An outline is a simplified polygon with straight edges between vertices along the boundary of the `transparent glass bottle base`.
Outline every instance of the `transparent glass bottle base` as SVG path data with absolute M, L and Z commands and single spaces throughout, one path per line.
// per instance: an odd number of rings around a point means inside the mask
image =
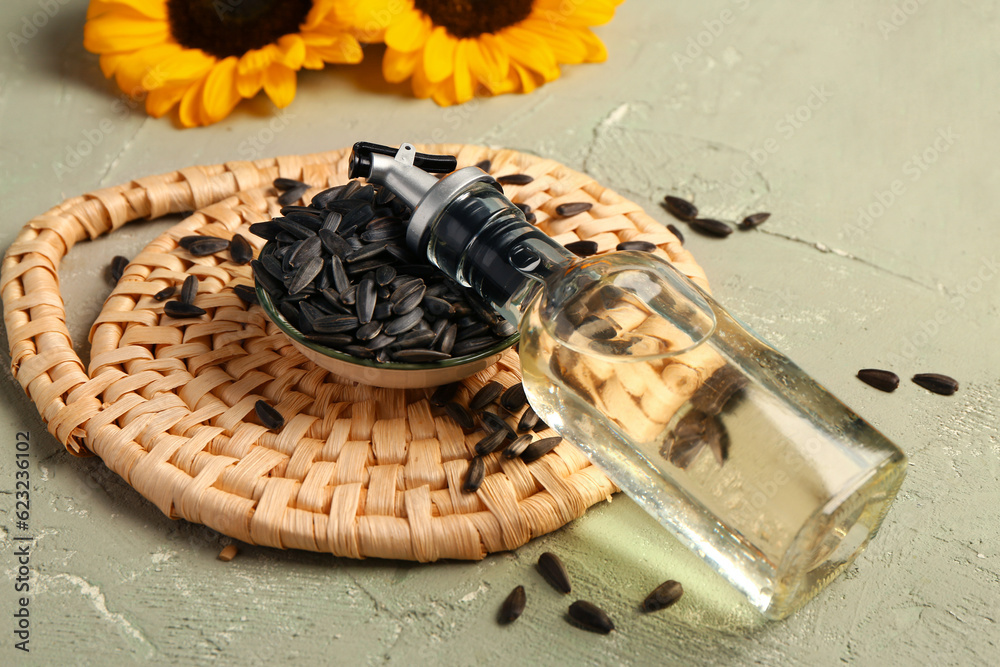
M 555 331 L 560 317 L 548 312 L 544 325 L 536 303 L 522 321 L 520 351 L 524 384 L 531 405 L 545 421 L 586 453 L 617 485 L 745 595 L 767 618 L 781 619 L 809 600 L 857 556 L 878 528 L 905 475 L 905 456 L 889 441 L 810 378 L 792 362 L 759 339 L 708 298 L 715 324 L 700 341 L 688 337 L 675 356 L 630 362 L 627 356 L 613 361 L 569 345 Z M 614 320 L 615 315 L 593 311 L 595 299 L 587 294 L 590 315 Z

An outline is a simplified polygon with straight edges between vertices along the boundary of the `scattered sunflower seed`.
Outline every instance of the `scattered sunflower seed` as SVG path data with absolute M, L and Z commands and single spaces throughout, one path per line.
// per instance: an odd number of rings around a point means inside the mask
M 172 296 L 176 293 L 176 285 L 171 285 L 166 287 L 152 296 L 157 301 L 164 301 Z
M 113 257 L 110 266 L 110 278 L 115 285 L 121 278 L 129 262 L 129 258 L 119 255 Z
M 287 206 L 301 200 L 309 188 L 309 186 L 305 184 L 301 184 L 290 188 L 283 192 L 277 199 L 278 203 L 283 206 Z
M 621 251 L 631 251 L 654 252 L 658 246 L 648 241 L 629 241 L 620 243 L 616 246 L 616 250 Z
M 568 573 L 560 558 L 552 552 L 545 552 L 540 555 L 537 564 L 537 569 L 544 579 L 555 589 L 563 594 L 567 594 L 571 592 L 572 588 Z
M 199 285 L 199 281 L 197 277 L 193 275 L 189 275 L 183 282 L 181 290 L 180 301 L 185 304 L 193 304 L 198 292 Z
M 429 401 L 433 406 L 442 407 L 452 400 L 462 384 L 456 382 L 439 386 L 432 395 Z
M 457 402 L 452 401 L 445 404 L 445 409 L 448 415 L 464 430 L 471 431 L 475 426 L 475 422 L 473 417 L 469 410 Z
M 562 438 L 558 436 L 543 438 L 532 443 L 527 447 L 521 455 L 521 459 L 526 463 L 530 463 L 539 459 L 553 450 L 562 442 Z
M 502 456 L 507 459 L 513 459 L 519 457 L 530 444 L 532 437 L 530 433 L 519 436 L 514 439 L 503 451 Z
M 884 392 L 891 392 L 898 388 L 900 380 L 899 376 L 891 371 L 876 369 L 863 369 L 858 371 L 857 376 L 861 381 L 871 386 Z
M 499 382 L 493 381 L 488 382 L 474 395 L 469 404 L 469 409 L 474 412 L 481 410 L 498 398 L 503 391 L 503 387 Z
M 558 216 L 563 217 L 571 217 L 590 210 L 592 209 L 593 204 L 589 202 L 573 202 L 561 204 L 556 207 L 555 211 Z
M 485 464 L 482 456 L 476 456 L 470 461 L 464 481 L 462 490 L 466 493 L 474 493 L 479 489 L 483 481 L 485 473 Z
M 520 585 L 515 587 L 504 601 L 499 612 L 498 620 L 500 624 L 507 624 L 511 623 L 521 616 L 526 606 L 526 596 L 524 587 Z
M 698 217 L 698 209 L 694 204 L 684 199 L 674 196 L 667 195 L 664 200 L 663 206 L 672 216 L 679 220 L 686 221 L 692 221 Z
M 500 447 L 506 439 L 507 433 L 502 430 L 498 430 L 485 436 L 476 443 L 475 447 L 475 451 L 478 456 L 484 456 L 494 451 Z
M 179 301 L 169 301 L 164 304 L 164 313 L 173 318 L 183 318 L 198 317 L 207 313 L 205 310 L 199 307 Z
M 280 191 L 285 191 L 299 187 L 308 187 L 307 184 L 297 180 L 289 178 L 280 177 L 273 180 L 273 186 Z
M 186 248 L 191 255 L 197 257 L 201 257 L 211 255 L 224 250 L 228 248 L 230 244 L 228 240 L 220 238 L 214 237 L 203 236 L 189 244 Z
M 250 262 L 253 258 L 253 248 L 244 236 L 235 233 L 230 242 L 229 250 L 231 259 L 235 264 L 244 265 Z
M 667 224 L 667 228 L 678 240 L 683 246 L 685 239 L 683 233 L 676 226 L 672 224 Z
M 253 287 L 245 285 L 239 284 L 233 287 L 234 292 L 240 300 L 249 305 L 257 304 L 258 302 L 256 291 Z
M 277 430 L 283 427 L 284 423 L 284 419 L 280 412 L 263 400 L 258 400 L 255 404 L 255 412 L 258 418 L 264 426 L 270 430 Z
M 510 174 L 502 176 L 496 178 L 497 183 L 501 185 L 525 185 L 532 182 L 534 178 L 527 174 L 517 173 L 519 174 Z
M 697 218 L 689 221 L 689 225 L 696 231 L 705 235 L 719 238 L 723 238 L 731 234 L 733 230 L 731 226 L 719 220 L 708 218 Z
M 924 373 L 912 376 L 912 381 L 918 385 L 934 393 L 947 396 L 952 395 L 958 390 L 959 386 L 956 380 L 948 376 L 935 373 Z
M 522 383 L 518 383 L 513 385 L 504 391 L 500 399 L 500 404 L 507 410 L 512 413 L 516 412 L 522 408 L 526 402 L 525 390 Z
M 598 249 L 598 245 L 596 242 L 589 240 L 581 240 L 565 244 L 564 247 L 571 252 L 581 257 L 588 257 L 597 253 Z
M 522 415 L 518 423 L 517 428 L 518 433 L 532 430 L 539 422 L 539 417 L 530 405 Z
M 644 600 L 642 607 L 645 612 L 655 612 L 671 606 L 677 602 L 683 595 L 683 587 L 679 582 L 672 580 L 668 580 L 652 591 Z
M 737 226 L 742 230 L 750 230 L 766 222 L 771 217 L 771 213 L 765 212 L 755 213 L 744 218 Z
M 569 610 L 569 618 L 577 625 L 583 629 L 593 632 L 607 634 L 616 628 L 608 615 L 601 609 L 592 603 L 582 600 L 578 600 L 570 605 Z
M 491 160 L 485 159 L 474 165 L 486 173 L 490 173 L 492 165 Z

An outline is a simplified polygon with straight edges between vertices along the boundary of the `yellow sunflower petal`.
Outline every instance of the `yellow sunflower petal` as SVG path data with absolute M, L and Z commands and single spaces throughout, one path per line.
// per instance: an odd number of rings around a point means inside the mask
M 513 61 L 540 74 L 545 81 L 552 81 L 559 77 L 558 65 L 551 50 L 540 37 L 526 30 L 516 27 L 505 30 L 502 34 L 497 35 L 497 39 L 504 43 Z
M 166 0 L 92 0 L 88 7 L 87 18 L 90 19 L 109 11 L 121 12 L 124 8 L 150 18 L 165 21 L 168 17 Z
M 217 60 L 199 50 L 183 49 L 178 51 L 173 55 L 151 66 L 143 78 L 142 84 L 145 89 L 150 90 L 165 85 L 177 83 L 189 83 L 202 79 L 210 70 Z
M 163 85 L 164 81 L 147 81 L 147 76 L 161 62 L 179 52 L 181 47 L 175 44 L 162 44 L 143 49 L 122 59 L 116 68 L 115 74 L 117 83 L 123 92 L 134 96 L 144 90 L 148 91 Z
M 517 79 L 520 84 L 520 89 L 525 93 L 529 93 L 536 89 L 538 85 L 532 73 L 526 68 L 516 63 L 512 63 L 512 75 L 516 75 Z
M 189 84 L 182 84 L 171 86 L 165 86 L 152 91 L 148 95 L 146 99 L 146 111 L 153 117 L 158 118 L 164 115 L 174 106 L 179 102 L 184 94 L 190 86 Z
M 592 32 L 588 30 L 584 30 L 580 37 L 587 51 L 585 59 L 586 62 L 597 63 L 607 61 L 608 53 L 606 47 L 600 38 Z
M 535 19 L 530 18 L 519 24 L 523 29 L 534 33 L 541 38 L 552 52 L 557 62 L 571 64 L 578 64 L 584 61 L 588 51 L 579 37 L 580 33 L 579 29 L 549 23 Z
M 382 63 L 383 75 L 386 81 L 392 83 L 398 83 L 404 81 L 412 75 L 417 64 L 421 59 L 422 55 L 420 51 L 415 51 L 407 53 L 400 52 L 390 48 L 386 50 Z
M 432 23 L 417 11 L 409 11 L 401 15 L 390 24 L 385 33 L 385 42 L 388 47 L 405 52 L 413 51 L 423 46 L 431 35 Z
M 266 93 L 277 107 L 284 108 L 293 101 L 296 91 L 296 75 L 294 71 L 278 64 L 272 64 L 264 73 L 263 87 Z
M 473 41 L 469 40 L 462 40 L 457 43 L 455 51 L 453 80 L 454 82 L 454 101 L 460 104 L 469 101 L 474 95 L 474 84 L 470 70 L 468 53 L 475 45 Z
M 237 88 L 237 60 L 236 56 L 231 56 L 217 63 L 211 71 L 205 81 L 203 93 L 203 103 L 205 114 L 212 123 L 216 122 L 226 117 L 233 109 L 240 100 L 241 96 Z
M 187 89 L 182 97 L 180 104 L 178 117 L 182 125 L 186 127 L 194 127 L 200 124 L 202 91 L 204 82 L 200 81 Z
M 296 34 L 289 34 L 281 37 L 277 43 L 280 61 L 285 66 L 294 70 L 300 69 L 305 58 L 306 54 L 306 45 L 302 38 Z
M 440 106 L 451 106 L 455 104 L 456 100 L 453 81 L 449 79 L 436 86 L 432 94 L 432 99 Z
M 264 73 L 259 71 L 246 74 L 241 74 L 237 71 L 236 82 L 237 90 L 242 97 L 249 99 L 258 93 L 263 85 Z
M 170 39 L 169 27 L 167 23 L 143 18 L 132 19 L 108 15 L 88 21 L 84 28 L 84 45 L 87 50 L 96 53 L 111 53 L 128 51 L 164 43 Z
M 494 94 L 498 94 L 500 90 L 506 83 L 510 66 L 509 56 L 502 46 L 498 44 L 492 35 L 484 35 L 476 40 L 469 40 L 467 54 L 469 67 L 473 77 L 484 85 Z
M 261 48 L 248 51 L 239 58 L 237 69 L 238 73 L 242 75 L 247 75 L 253 73 L 260 73 L 267 69 L 281 54 L 275 45 L 270 44 Z
M 415 96 L 422 99 L 430 98 L 437 86 L 430 82 L 427 78 L 423 68 L 417 65 L 414 70 L 411 80 L 411 85 Z
M 443 27 L 438 27 L 433 30 L 424 47 L 423 66 L 429 81 L 433 83 L 440 83 L 452 75 L 454 68 L 454 63 L 456 42 Z
M 338 35 L 330 45 L 314 50 L 323 60 L 329 63 L 337 63 L 352 64 L 361 62 L 363 54 L 360 44 L 353 36 L 347 35 Z
M 621 4 L 621 0 L 576 0 L 576 4 L 569 13 L 564 10 L 565 0 L 537 0 L 533 14 L 551 23 L 566 23 L 585 26 L 602 25 L 608 22 L 613 18 L 617 5 Z
M 110 78 L 126 58 L 130 57 L 131 54 L 102 54 L 99 59 L 99 62 L 102 72 L 106 78 Z

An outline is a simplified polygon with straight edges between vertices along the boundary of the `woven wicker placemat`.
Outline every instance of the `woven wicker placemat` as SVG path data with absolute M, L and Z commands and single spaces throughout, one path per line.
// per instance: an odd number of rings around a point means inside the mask
M 75 455 L 94 454 L 170 517 L 201 523 L 247 543 L 326 552 L 356 558 L 371 556 L 426 561 L 443 558 L 478 559 L 490 552 L 513 549 L 570 521 L 617 489 L 576 448 L 565 443 L 532 464 L 487 455 L 487 476 L 476 494 L 462 493 L 462 483 L 478 434 L 467 434 L 426 400 L 432 390 L 395 390 L 362 386 L 318 368 L 297 352 L 257 306 L 247 307 L 232 291 L 234 284 L 253 284 L 249 267 L 236 265 L 221 254 L 197 259 L 176 245 L 179 238 L 192 233 L 230 238 L 236 232 L 262 245 L 246 227 L 279 214 L 271 181 L 281 175 L 323 188 L 346 182 L 350 149 L 333 152 L 183 169 L 76 197 L 29 221 L 5 255 L 0 277 L 13 374 L 37 406 L 51 433 Z M 585 176 L 553 161 L 513 151 L 465 145 L 433 145 L 417 150 L 457 155 L 460 167 L 491 159 L 493 174 L 528 173 L 535 179 L 525 186 L 505 186 L 508 196 L 533 208 L 540 228 L 563 243 L 590 238 L 603 253 L 625 240 L 649 240 L 679 269 L 707 289 L 704 273 L 674 235 L 632 203 Z M 134 220 L 194 210 L 193 214 L 150 243 L 128 266 L 91 329 L 91 362 L 88 370 L 72 347 L 57 275 L 61 258 L 79 241 L 97 237 Z M 201 280 L 196 304 L 209 312 L 201 318 L 178 320 L 163 316 L 163 305 L 151 296 L 192 274 Z M 520 380 L 516 353 L 510 350 L 495 366 L 465 380 L 456 400 L 464 403 L 489 379 L 508 386 Z M 258 423 L 252 405 L 263 397 L 285 416 L 285 427 L 272 433 Z M 553 214 L 559 203 L 592 202 L 591 210 L 565 219 Z

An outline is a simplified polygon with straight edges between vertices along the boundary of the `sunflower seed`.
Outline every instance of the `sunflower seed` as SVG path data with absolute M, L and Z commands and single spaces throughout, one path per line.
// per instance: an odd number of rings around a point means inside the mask
M 436 351 L 427 349 L 405 349 L 390 353 L 391 358 L 396 361 L 408 363 L 426 363 L 439 361 L 451 358 L 451 355 Z
M 330 270 L 334 286 L 339 293 L 343 294 L 346 290 L 350 288 L 351 284 L 344 269 L 341 259 L 337 256 L 333 256 L 330 261 Z
M 507 459 L 513 459 L 519 457 L 530 444 L 532 439 L 531 434 L 524 434 L 514 439 L 503 451 L 502 456 Z
M 723 238 L 731 234 L 733 230 L 728 224 L 718 220 L 707 218 L 698 218 L 689 221 L 689 225 L 696 231 L 708 236 Z
M 199 282 L 198 278 L 194 275 L 190 275 L 184 280 L 181 291 L 180 301 L 186 304 L 193 304 L 193 303 L 198 292 Z
M 497 341 L 492 337 L 479 337 L 460 341 L 455 343 L 452 353 L 455 356 L 462 356 L 479 352 L 491 347 L 497 345 Z
M 376 283 L 381 287 L 387 286 L 396 276 L 396 270 L 391 266 L 385 265 L 376 270 L 375 277 Z
M 317 232 L 302 224 L 288 218 L 277 218 L 275 220 L 282 229 L 283 233 L 287 233 L 296 239 L 305 239 L 317 234 Z M 281 234 L 276 237 L 276 241 L 282 242 L 284 240 Z
M 284 419 L 280 412 L 263 400 L 257 400 L 255 404 L 255 412 L 258 418 L 264 426 L 270 430 L 277 430 L 283 427 L 284 423 Z
M 487 335 L 491 330 L 490 325 L 484 322 L 476 322 L 463 327 L 459 322 L 459 330 L 457 336 L 457 340 L 461 341 L 473 338 L 491 338 Z
M 522 415 L 518 423 L 517 428 L 518 433 L 532 430 L 535 425 L 539 423 L 539 417 L 530 405 Z
M 393 308 L 393 312 L 398 315 L 404 315 L 417 309 L 423 299 L 426 289 L 422 284 L 419 288 L 413 291 L 408 295 L 394 302 Z M 391 296 L 389 301 L 392 301 Z
M 478 413 L 479 419 L 485 431 L 489 432 L 504 431 L 506 439 L 513 439 L 517 436 L 514 430 L 503 417 L 495 413 L 487 411 Z
M 192 256 L 199 257 L 207 256 L 219 252 L 228 248 L 229 244 L 228 240 L 219 238 L 206 236 L 198 239 L 187 246 L 187 250 Z
M 536 461 L 553 450 L 562 442 L 562 438 L 558 436 L 543 438 L 530 444 L 521 455 L 521 459 L 526 463 L 530 463 Z
M 375 281 L 373 275 L 369 275 L 362 280 L 357 291 L 357 311 L 358 319 L 361 324 L 369 324 L 372 320 L 376 300 Z
M 153 298 L 157 301 L 164 301 L 174 295 L 176 291 L 176 285 L 170 285 L 153 295 Z
M 291 303 L 286 301 L 279 303 L 278 307 L 281 314 L 293 327 L 298 328 L 300 327 L 299 318 L 299 314 L 297 308 Z
M 463 492 L 468 493 L 474 493 L 479 489 L 483 481 L 485 473 L 485 464 L 482 457 L 476 456 L 470 461 L 463 484 Z
M 573 202 L 561 204 L 556 207 L 555 211 L 558 216 L 563 217 L 571 217 L 590 210 L 592 209 L 593 204 L 589 202 Z
M 484 159 L 474 165 L 486 173 L 489 173 L 491 169 L 492 164 L 490 159 Z
M 516 412 L 522 408 L 526 402 L 525 390 L 522 383 L 518 383 L 513 385 L 504 391 L 500 399 L 500 404 L 507 410 L 512 413 Z
M 762 212 L 746 216 L 737 226 L 742 230 L 750 230 L 762 224 L 768 220 L 771 214 L 766 212 Z
M 598 246 L 596 242 L 589 240 L 580 240 L 563 245 L 565 248 L 571 252 L 581 257 L 588 257 L 596 254 L 598 250 Z
M 510 174 L 502 176 L 496 178 L 497 183 L 501 185 L 525 185 L 532 182 L 534 178 L 527 174 L 520 173 L 516 174 Z
M 179 301 L 169 301 L 164 304 L 164 313 L 170 317 L 175 318 L 183 318 L 198 317 L 207 314 L 205 310 L 199 307 Z
M 494 401 L 503 391 L 503 387 L 499 382 L 491 381 L 481 387 L 469 402 L 469 409 L 475 412 L 481 410 Z
M 683 596 L 683 587 L 679 582 L 672 580 L 668 580 L 652 591 L 644 600 L 642 607 L 645 612 L 653 612 L 661 610 L 671 606 L 677 602 Z
M 414 329 L 398 337 L 395 344 L 397 349 L 424 348 L 429 347 L 435 336 L 434 331 L 426 330 Z
M 439 340 L 436 345 L 439 350 L 452 355 L 458 330 L 458 325 L 452 324 L 443 331 Z
M 309 340 L 325 346 L 336 348 L 342 348 L 351 344 L 354 340 L 352 336 L 345 334 L 312 334 L 307 337 Z
M 564 594 L 570 593 L 572 588 L 568 573 L 560 558 L 552 552 L 544 552 L 540 556 L 537 562 L 537 569 L 544 579 L 555 589 Z
M 272 296 L 279 296 L 284 290 L 284 286 L 276 279 L 272 275 L 267 269 L 261 260 L 252 260 L 251 267 L 255 280 Z
M 277 190 L 285 191 L 302 186 L 308 187 L 307 183 L 288 178 L 280 177 L 273 180 L 273 185 Z
M 375 359 L 376 353 L 363 346 L 357 345 L 348 345 L 343 348 L 344 352 L 352 356 L 364 359 Z
M 578 600 L 570 605 L 569 610 L 569 617 L 577 626 L 589 631 L 604 634 L 608 634 L 615 629 L 614 624 L 608 615 L 601 609 L 592 603 L 582 600 Z
M 236 264 L 240 265 L 244 265 L 250 262 L 253 258 L 253 248 L 244 236 L 235 233 L 231 240 L 229 248 L 231 260 Z
M 280 232 L 282 228 L 272 221 L 267 222 L 255 223 L 250 225 L 249 229 L 250 233 L 269 241 L 273 241 Z
M 419 308 L 415 308 L 414 310 L 390 320 L 385 327 L 385 332 L 390 335 L 399 335 L 415 327 L 423 317 L 423 311 Z
M 447 413 L 463 430 L 471 431 L 476 426 L 472 415 L 469 410 L 457 402 L 451 401 L 444 406 Z
M 305 184 L 301 184 L 288 189 L 281 194 L 277 200 L 280 205 L 285 206 L 292 204 L 297 201 L 301 200 L 309 188 L 309 186 Z
M 387 301 L 377 303 L 373 312 L 373 319 L 384 320 L 392 315 L 392 304 Z
M 358 328 L 355 334 L 358 340 L 367 341 L 374 339 L 382 330 L 382 323 L 377 321 L 372 321 Z
M 863 369 L 858 371 L 857 376 L 863 382 L 875 388 L 885 392 L 892 392 L 898 387 L 900 380 L 898 375 L 890 371 L 875 369 Z
M 352 251 L 344 257 L 344 261 L 349 265 L 378 256 L 385 250 L 386 246 L 384 243 L 375 243 L 364 246 L 357 250 Z M 353 266 L 348 268 L 353 271 Z
M 504 601 L 501 607 L 498 617 L 498 622 L 503 625 L 511 623 L 519 618 L 522 614 L 526 605 L 526 596 L 524 587 L 520 585 L 515 587 Z
M 115 255 L 110 264 L 109 273 L 112 283 L 115 284 L 120 280 L 129 262 L 129 259 L 120 255 Z
M 317 234 L 322 244 L 323 249 L 329 254 L 338 258 L 346 256 L 351 250 L 351 248 L 344 239 L 332 231 L 325 229 L 321 229 Z
M 523 212 L 526 216 L 532 213 L 532 209 L 531 206 L 525 203 L 514 203 L 515 206 Z
M 316 277 L 323 268 L 323 260 L 318 257 L 314 257 L 296 270 L 288 284 L 288 293 L 291 295 L 297 294 L 306 288 Z
M 422 306 L 430 315 L 437 317 L 443 317 L 453 313 L 453 308 L 452 304 L 445 300 L 434 296 L 427 296 L 425 291 Z
M 365 230 L 360 236 L 361 240 L 367 243 L 373 243 L 384 242 L 400 238 L 404 236 L 406 231 L 404 226 L 390 219 L 386 222 L 374 221 L 367 226 Z
M 728 457 L 729 440 L 727 431 L 719 420 L 698 410 L 691 410 L 681 419 L 670 433 L 660 452 L 674 465 L 685 470 L 706 446 L 712 451 L 719 465 L 723 465 Z
M 478 441 L 475 446 L 475 451 L 477 455 L 482 456 L 491 453 L 501 446 L 506 439 L 507 433 L 502 430 L 498 430 L 485 436 Z
M 461 383 L 457 382 L 439 386 L 432 395 L 429 400 L 430 404 L 437 407 L 442 407 L 452 400 L 460 387 Z
M 683 233 L 676 226 L 672 224 L 665 225 L 669 231 L 677 238 L 679 242 L 683 245 L 685 240 Z
M 951 377 L 935 373 L 925 373 L 912 376 L 912 381 L 918 385 L 934 393 L 942 395 L 953 395 L 958 389 L 958 382 Z
M 694 204 L 684 199 L 669 195 L 664 198 L 663 206 L 672 216 L 679 220 L 690 222 L 698 217 L 698 209 Z
M 616 250 L 621 251 L 630 251 L 653 252 L 656 250 L 657 246 L 651 242 L 643 241 L 629 241 L 620 243 L 616 246 Z
M 321 240 L 317 235 L 300 241 L 294 251 L 289 252 L 287 256 L 289 267 L 298 267 L 307 263 L 313 259 L 320 257 L 322 246 Z
M 178 246 L 184 249 L 188 249 L 192 243 L 199 241 L 205 237 L 201 235 L 186 235 L 178 240 Z
M 345 186 L 335 186 L 321 191 L 313 196 L 310 202 L 310 205 L 315 208 L 322 209 L 326 207 L 327 203 L 335 200 L 344 187 Z
M 329 334 L 351 332 L 358 328 L 359 323 L 356 317 L 345 315 L 338 315 L 334 316 L 325 316 L 316 320 L 312 325 L 317 333 Z
M 396 337 L 380 333 L 369 341 L 364 347 L 371 351 L 377 351 L 388 347 L 396 342 Z

